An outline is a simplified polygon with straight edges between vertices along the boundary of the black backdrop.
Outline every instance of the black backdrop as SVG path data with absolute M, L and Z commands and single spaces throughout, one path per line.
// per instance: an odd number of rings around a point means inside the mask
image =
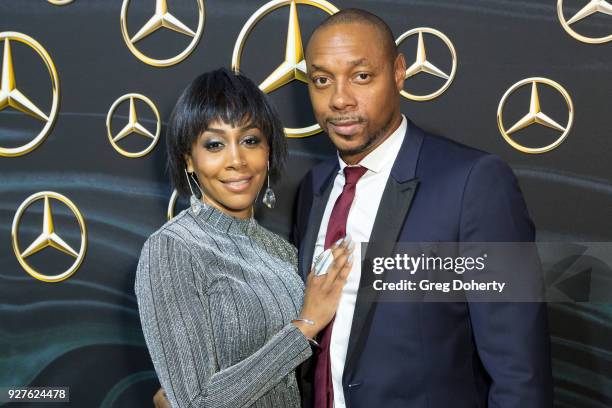
M 160 142 L 150 154 L 133 160 L 117 153 L 108 141 L 105 120 L 110 106 L 118 97 L 131 92 L 147 95 L 156 105 L 164 123 L 181 90 L 199 73 L 221 66 L 229 67 L 236 37 L 247 20 L 266 0 L 205 0 L 206 20 L 202 38 L 192 54 L 179 64 L 164 68 L 149 66 L 131 54 L 120 33 L 121 0 L 77 0 L 59 7 L 42 0 L 3 0 L 0 4 L 0 32 L 17 31 L 35 39 L 51 54 L 60 78 L 61 105 L 56 124 L 42 145 L 26 155 L 0 158 L 0 386 L 71 386 L 71 407 L 147 407 L 158 384 L 141 334 L 133 288 L 135 267 L 143 240 L 164 223 L 171 190 L 164 169 L 164 126 Z M 396 36 L 415 27 L 434 27 L 450 37 L 458 54 L 457 74 L 449 89 L 437 99 L 425 102 L 403 101 L 403 113 L 423 128 L 497 154 L 509 162 L 518 176 L 541 241 L 610 241 L 612 237 L 612 142 L 610 109 L 612 61 L 611 44 L 592 45 L 575 40 L 560 26 L 555 0 L 512 1 L 508 0 L 390 0 L 366 1 L 338 0 L 332 3 L 339 8 L 359 7 L 375 12 L 388 22 Z M 556 407 L 612 407 L 612 308 L 611 304 L 567 303 L 550 305 Z M 11 226 L 18 207 L 31 194 L 47 190 L 59 192 L 73 201 L 83 214 L 88 230 L 88 250 L 84 261 L 74 277 L 54 284 L 35 280 L 21 268 L 11 247 Z M 519 152 L 505 142 L 496 125 L 496 110 L 503 93 L 518 80 L 536 76 L 549 78 L 561 84 L 571 96 L 575 107 L 575 122 L 565 142 L 549 153 L 535 156 Z M 276 186 L 278 209 L 257 208 L 257 216 L 264 225 L 286 236 L 297 182 L 314 163 L 335 153 L 324 133 L 301 139 L 290 139 L 290 161 L 284 178 Z M 287 6 L 268 15 L 254 28 L 245 47 L 241 70 L 258 82 L 264 79 L 284 58 L 288 12 Z M 49 75 L 37 55 L 25 45 L 11 41 L 17 86 L 47 113 L 51 107 Z M 299 127 L 314 123 L 305 84 L 294 82 L 270 94 L 287 127 Z M 26 143 L 42 128 L 41 123 L 9 108 L 0 111 L 0 147 L 14 147 Z M 137 44 L 142 51 L 155 57 L 176 55 L 190 39 L 168 30 L 160 30 Z M 78 249 L 79 229 L 67 207 L 53 201 L 55 228 L 69 244 Z M 41 232 L 42 203 L 32 204 L 20 223 L 21 250 Z M 28 259 L 38 270 L 52 274 L 67 268 L 72 260 L 48 248 Z M 152 15 L 155 0 L 132 0 L 129 6 L 128 30 L 132 36 Z M 579 32 L 594 36 L 609 35 L 612 17 L 598 13 L 572 26 Z M 542 108 L 563 125 L 568 111 L 557 93 L 540 86 Z M 171 12 L 191 28 L 198 24 L 196 0 L 167 0 Z M 506 105 L 506 124 L 519 120 L 529 106 L 529 87 L 519 90 Z M 312 7 L 298 6 L 303 42 L 326 13 Z M 447 49 L 432 37 L 425 37 L 430 60 L 447 73 L 451 69 Z M 544 145 L 555 139 L 555 132 L 535 125 L 516 138 L 525 144 Z M 408 86 L 421 91 L 433 89 L 444 81 L 425 76 L 411 79 Z M 156 121 L 144 103 L 136 102 L 140 122 L 154 131 Z M 128 104 L 121 105 L 113 117 L 114 134 L 127 122 Z M 147 144 L 146 138 L 131 137 L 122 142 L 125 149 L 139 150 Z M 415 56 L 416 36 L 401 45 L 410 64 Z M 564 1 L 565 16 L 571 16 L 588 1 Z

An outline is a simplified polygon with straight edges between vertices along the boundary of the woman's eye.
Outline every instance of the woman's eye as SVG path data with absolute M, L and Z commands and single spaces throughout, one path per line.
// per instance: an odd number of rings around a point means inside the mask
M 207 141 L 204 146 L 207 150 L 214 151 L 221 149 L 222 145 L 223 146 L 221 142 L 215 141 Z
M 256 145 L 260 143 L 260 141 L 259 137 L 255 136 L 249 136 L 245 138 L 243 142 L 244 143 L 248 145 Z

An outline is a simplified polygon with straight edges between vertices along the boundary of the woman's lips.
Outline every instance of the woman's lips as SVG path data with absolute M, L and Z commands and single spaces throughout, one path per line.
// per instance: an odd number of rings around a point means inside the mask
M 232 192 L 237 193 L 243 192 L 248 189 L 251 183 L 252 177 L 247 178 L 236 179 L 221 181 L 225 187 L 227 189 Z
M 359 131 L 362 126 L 362 122 L 329 122 L 330 126 L 334 132 L 334 133 L 345 136 L 351 136 L 355 134 Z

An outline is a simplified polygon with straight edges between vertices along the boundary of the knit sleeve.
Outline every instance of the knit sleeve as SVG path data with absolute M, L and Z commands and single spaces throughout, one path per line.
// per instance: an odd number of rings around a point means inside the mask
M 215 356 L 215 344 L 212 325 L 208 307 L 208 299 L 197 289 L 196 276 L 197 265 L 186 244 L 180 238 L 158 232 L 145 241 L 137 268 L 135 288 L 143 332 L 155 369 L 173 407 L 219 407 L 236 408 L 250 405 L 271 389 L 312 354 L 307 340 L 296 326 L 290 323 L 284 326 L 260 348 L 236 364 L 220 371 Z

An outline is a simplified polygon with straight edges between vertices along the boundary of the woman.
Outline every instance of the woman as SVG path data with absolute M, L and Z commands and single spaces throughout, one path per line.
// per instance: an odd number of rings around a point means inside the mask
M 179 194 L 190 195 L 191 205 L 149 237 L 144 245 L 138 266 L 135 287 L 144 335 L 156 371 L 172 407 L 300 407 L 300 401 L 294 369 L 311 355 L 312 340 L 332 319 L 351 266 L 349 242 L 336 243 L 333 248 L 334 261 L 323 276 L 309 276 L 305 287 L 297 272 L 296 249 L 283 239 L 259 225 L 253 218 L 253 205 L 269 174 L 279 174 L 286 154 L 286 141 L 277 115 L 264 94 L 247 78 L 222 69 L 201 75 L 182 93 L 172 114 L 167 136 L 168 166 L 172 181 Z

